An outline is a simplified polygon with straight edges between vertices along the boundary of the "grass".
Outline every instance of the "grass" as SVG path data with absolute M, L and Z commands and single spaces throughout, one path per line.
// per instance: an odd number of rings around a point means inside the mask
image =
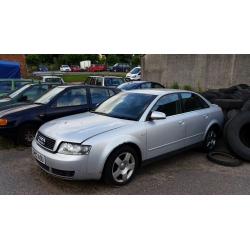
M 105 72 L 98 72 L 94 73 L 78 74 L 77 73 L 69 74 L 67 74 L 63 75 L 63 78 L 66 83 L 81 82 L 85 82 L 89 75 L 90 76 L 94 76 L 98 75 L 103 76 L 114 76 L 125 77 L 126 73 L 121 73 Z

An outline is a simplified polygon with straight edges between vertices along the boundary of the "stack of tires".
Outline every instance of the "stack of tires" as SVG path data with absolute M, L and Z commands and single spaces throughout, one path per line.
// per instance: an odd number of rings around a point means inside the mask
M 216 90 L 209 90 L 201 94 L 206 98 L 212 103 L 219 105 L 223 110 L 225 117 L 224 137 L 230 149 L 239 157 L 247 161 L 250 161 L 250 86 L 243 84 L 239 84 L 241 85 L 236 85 L 229 88 L 220 89 Z

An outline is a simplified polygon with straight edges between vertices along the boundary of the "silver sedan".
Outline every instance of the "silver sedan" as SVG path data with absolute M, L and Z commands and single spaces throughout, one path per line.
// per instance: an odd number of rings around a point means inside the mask
M 108 184 L 123 185 L 129 182 L 134 177 L 136 170 L 141 164 L 153 159 L 196 146 L 201 146 L 207 151 L 214 149 L 224 119 L 222 111 L 218 106 L 211 103 L 198 94 L 190 91 L 160 89 L 135 90 L 121 93 L 112 97 L 97 107 L 95 111 L 66 117 L 48 122 L 40 128 L 32 144 L 33 155 L 43 170 L 52 175 L 64 178 L 82 180 L 103 178 Z

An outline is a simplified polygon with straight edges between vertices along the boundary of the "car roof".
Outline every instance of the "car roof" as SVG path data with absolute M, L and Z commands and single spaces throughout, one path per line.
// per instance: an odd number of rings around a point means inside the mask
M 162 95 L 174 93 L 179 93 L 183 92 L 194 93 L 191 91 L 176 89 L 163 89 L 159 88 L 161 89 L 135 89 L 127 91 L 130 93 L 135 93 L 148 94 L 161 96 Z

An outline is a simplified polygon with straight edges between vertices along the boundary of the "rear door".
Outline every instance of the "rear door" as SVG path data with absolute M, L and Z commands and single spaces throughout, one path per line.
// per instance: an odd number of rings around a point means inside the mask
M 180 96 L 177 94 L 169 94 L 161 97 L 151 111 L 157 111 L 162 112 L 166 114 L 166 119 L 160 120 L 148 121 L 146 122 L 147 134 L 147 158 L 151 158 L 170 152 L 177 150 L 185 146 L 184 144 L 185 136 L 185 124 L 182 118 Z
M 205 132 L 209 122 L 209 106 L 202 98 L 195 94 L 190 92 L 185 92 L 187 93 L 182 93 L 180 94 L 182 102 L 182 105 L 183 119 L 186 125 L 186 146 L 191 145 L 202 141 L 204 137 Z
M 89 99 L 86 88 L 82 87 L 78 87 L 80 88 L 69 88 L 67 89 L 61 94 L 48 106 L 47 111 L 45 115 L 45 120 L 50 120 L 66 116 L 80 113 L 89 111 L 90 106 L 89 105 Z

